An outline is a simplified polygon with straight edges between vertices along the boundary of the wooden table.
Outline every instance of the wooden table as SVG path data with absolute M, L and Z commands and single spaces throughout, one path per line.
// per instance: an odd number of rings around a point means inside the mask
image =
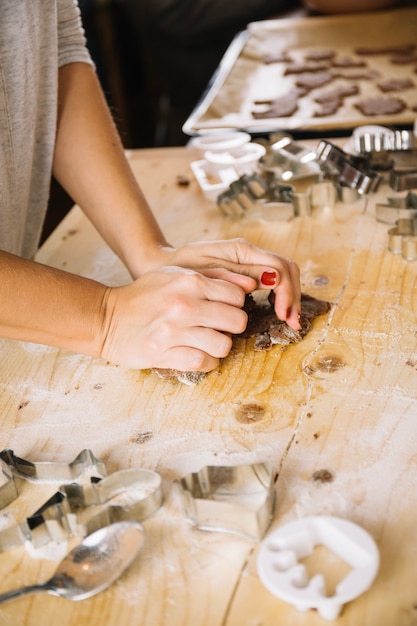
M 71 461 L 86 447 L 106 463 L 108 472 L 141 466 L 161 473 L 165 504 L 144 522 L 146 542 L 141 554 L 118 583 L 94 598 L 76 603 L 44 594 L 17 600 L 0 607 L 0 626 L 113 626 L 232 626 L 319 625 L 324 621 L 314 610 L 303 614 L 273 596 L 260 582 L 255 565 L 260 544 L 234 534 L 196 530 L 186 521 L 174 480 L 205 465 L 236 465 L 268 460 L 278 473 L 276 514 L 271 529 L 308 515 L 333 515 L 353 521 L 368 531 L 378 543 L 381 559 L 380 572 L 369 591 L 345 606 L 337 624 L 356 626 L 409 626 L 417 623 L 416 556 L 417 552 L 417 326 L 417 262 L 409 262 L 387 250 L 387 225 L 376 221 L 373 214 L 376 196 L 361 201 L 286 222 L 264 222 L 258 219 L 229 221 L 201 193 L 188 165 L 198 157 L 189 147 L 135 151 L 130 154 L 131 164 L 170 241 L 178 246 L 190 240 L 243 236 L 299 262 L 304 293 L 333 302 L 331 313 L 316 320 L 312 330 L 300 344 L 266 353 L 252 352 L 249 341 L 240 340 L 232 354 L 200 384 L 193 387 L 163 380 L 151 372 L 126 370 L 101 361 L 42 346 L 0 340 L 0 445 L 31 461 Z M 128 281 L 128 275 L 76 206 L 40 250 L 37 260 L 114 285 Z M 56 568 L 56 560 L 34 558 L 22 546 L 0 554 L 1 591 L 48 578 Z M 21 495 L 0 515 L 0 528 L 21 521 L 56 491 L 57 485 L 25 483 Z M 242 406 L 258 405 L 260 419 L 241 421 Z M 329 483 L 313 480 L 314 472 L 326 468 L 334 478 Z M 189 186 L 179 186 L 177 176 L 188 176 Z

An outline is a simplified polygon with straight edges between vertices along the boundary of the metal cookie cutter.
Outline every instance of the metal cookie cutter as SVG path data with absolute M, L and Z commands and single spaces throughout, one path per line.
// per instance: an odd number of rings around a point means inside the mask
M 263 159 L 263 164 L 269 169 L 279 168 L 281 172 L 284 171 L 290 171 L 295 175 L 303 173 L 307 173 L 312 174 L 313 171 L 316 171 L 317 165 L 313 168 L 305 167 L 316 161 L 316 155 L 315 151 L 302 145 L 298 142 L 294 141 L 290 135 L 278 135 L 271 136 L 272 142 L 266 155 Z
M 162 504 L 161 478 L 156 472 L 140 469 L 130 469 L 113 473 L 101 481 L 91 478 L 91 485 L 83 486 L 75 483 L 63 486 L 34 513 L 18 525 L 6 529 L 0 532 L 0 552 L 30 542 L 35 549 L 42 547 L 51 542 L 62 542 L 73 536 L 83 536 L 114 522 L 128 520 L 142 521 L 156 511 Z M 94 505 L 103 505 L 99 511 L 95 510 L 87 520 L 82 519 L 82 514 Z
M 17 485 L 13 475 L 9 467 L 4 461 L 0 459 L 0 509 L 5 507 L 17 498 L 19 494 Z
M 105 477 L 107 473 L 104 463 L 95 457 L 91 450 L 87 449 L 82 450 L 73 461 L 69 463 L 55 462 L 32 462 L 15 455 L 11 449 L 5 449 L 0 452 L 0 458 L 10 469 L 14 475 L 31 480 L 52 481 L 61 483 L 70 481 L 71 482 L 88 472 L 90 476 Z
M 294 216 L 294 208 L 292 202 L 293 186 L 286 184 L 278 183 L 273 176 L 265 176 L 255 173 L 251 175 L 244 175 L 230 185 L 228 189 L 218 196 L 217 203 L 220 209 L 225 216 L 236 219 L 249 215 L 259 215 L 266 219 L 289 220 Z
M 162 488 L 160 475 L 154 471 L 142 469 L 128 469 L 115 472 L 98 482 L 93 479 L 90 484 L 84 487 L 76 483 L 68 485 L 62 487 L 72 510 L 76 510 L 94 505 L 108 505 L 86 523 L 88 532 L 92 532 L 98 528 L 113 522 L 133 519 L 137 521 L 142 521 L 158 510 L 162 503 Z
M 204 530 L 224 531 L 239 534 L 253 540 L 260 540 L 264 535 L 271 522 L 274 513 L 275 503 L 275 492 L 274 488 L 275 480 L 271 467 L 268 463 L 258 463 L 250 465 L 226 466 L 205 466 L 198 472 L 190 474 L 180 479 L 179 484 L 185 513 L 191 523 L 198 528 Z
M 355 152 L 362 154 L 377 152 L 410 150 L 416 146 L 416 140 L 412 131 L 404 130 L 395 130 L 387 127 L 375 125 L 357 127 L 353 132 L 352 138 Z
M 330 142 L 321 139 L 316 150 L 317 159 L 325 171 L 328 166 L 332 169 L 336 168 L 339 173 L 339 183 L 356 190 L 361 194 L 366 194 L 376 190 L 381 180 L 381 175 L 375 172 L 369 172 L 358 168 L 353 158 L 341 149 Z
M 364 529 L 349 521 L 329 516 L 314 516 L 295 521 L 280 528 L 265 539 L 260 548 L 257 561 L 257 568 L 261 580 L 271 593 L 292 605 L 301 612 L 316 608 L 323 619 L 332 620 L 338 617 L 344 604 L 354 599 L 367 590 L 373 582 L 379 569 L 379 551 L 373 539 Z M 332 551 L 353 569 L 337 584 L 334 595 L 326 596 L 326 585 L 324 575 L 320 573 L 308 579 L 306 567 L 298 561 L 312 554 L 316 545 L 323 545 Z
M 295 141 L 289 135 L 273 134 L 271 137 L 271 143 L 266 155 L 260 161 L 261 172 L 267 177 L 272 175 L 279 182 L 293 185 L 295 194 L 305 194 L 312 185 L 321 181 L 323 177 L 320 166 L 317 162 L 315 150 L 310 149 Z
M 119 470 L 106 477 L 105 465 L 95 458 L 90 450 L 83 450 L 72 463 L 33 463 L 15 456 L 11 450 L 6 450 L 1 453 L 0 461 L 3 476 L 6 482 L 0 488 L 3 507 L 19 496 L 11 467 L 17 476 L 31 480 L 62 480 L 68 483 L 60 486 L 59 490 L 32 515 L 19 524 L 0 531 L 0 552 L 29 542 L 35 549 L 54 541 L 61 542 L 72 536 L 84 535 L 116 521 L 135 519 L 140 522 L 156 511 L 162 503 L 161 477 L 156 472 L 142 469 Z M 89 469 L 90 481 L 87 485 L 74 481 L 74 477 L 78 478 Z
M 11 449 L 5 449 L 0 452 L 0 509 L 4 508 L 19 496 L 19 484 L 16 478 L 34 481 L 43 481 L 64 483 L 73 481 L 83 475 L 94 476 L 98 478 L 105 477 L 107 473 L 104 463 L 95 457 L 91 450 L 87 449 L 81 451 L 77 457 L 71 463 L 47 462 L 32 462 L 15 455 Z
M 375 210 L 376 219 L 381 222 L 394 225 L 400 219 L 412 219 L 417 216 L 417 194 L 410 192 L 405 196 L 401 197 L 387 197 L 387 203 L 376 203 Z
M 394 168 L 390 171 L 389 182 L 390 187 L 396 191 L 401 191 L 414 188 L 417 188 L 417 170 L 414 166 L 413 168 Z
M 366 157 L 369 169 L 384 170 L 389 170 L 393 168 L 408 169 L 415 167 L 417 157 L 416 142 L 416 137 L 412 131 L 404 130 L 396 130 L 382 126 L 360 126 L 353 131 L 352 140 L 353 148 L 356 153 Z
M 401 254 L 404 259 L 408 261 L 412 261 L 417 260 L 417 216 L 412 219 L 400 219 L 396 221 L 396 226 L 388 231 L 388 250 L 395 254 Z

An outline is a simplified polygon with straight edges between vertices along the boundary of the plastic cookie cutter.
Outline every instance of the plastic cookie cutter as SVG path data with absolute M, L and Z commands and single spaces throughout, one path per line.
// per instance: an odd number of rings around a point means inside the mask
M 263 537 L 271 522 L 275 507 L 275 478 L 269 463 L 257 463 L 250 465 L 226 466 L 206 466 L 196 473 L 192 473 L 182 478 L 178 482 L 186 516 L 193 525 L 200 529 L 235 533 L 256 541 Z
M 379 185 L 382 178 L 380 174 L 376 172 L 370 172 L 358 167 L 354 157 L 346 153 L 341 149 L 330 142 L 321 139 L 316 149 L 317 160 L 325 171 L 328 166 L 332 169 L 336 168 L 339 174 L 339 183 L 356 190 L 361 194 L 367 194 L 376 190 Z
M 394 225 L 399 219 L 412 219 L 417 216 L 417 194 L 410 191 L 406 196 L 398 197 L 388 197 L 386 203 L 376 203 L 375 208 L 375 216 L 378 221 L 385 223 Z
M 417 216 L 412 219 L 400 219 L 396 221 L 396 226 L 388 231 L 388 247 L 389 251 L 395 254 L 401 254 L 404 259 L 408 261 L 412 261 L 417 260 Z
M 352 522 L 335 517 L 325 516 L 314 516 L 298 520 L 283 526 L 267 537 L 262 543 L 257 560 L 257 569 L 261 580 L 271 593 L 280 599 L 292 605 L 301 612 L 316 608 L 323 619 L 332 620 L 338 617 L 344 604 L 358 597 L 372 585 L 379 568 L 379 551 L 372 537 L 363 529 Z M 337 585 L 333 595 L 326 595 L 326 584 L 324 575 L 320 573 L 308 578 L 306 566 L 298 561 L 312 554 L 317 545 L 322 545 L 329 549 L 352 569 Z
M 234 155 L 238 153 L 241 147 L 251 141 L 251 135 L 243 131 L 230 131 L 228 132 L 214 132 L 205 134 L 195 137 L 190 141 L 190 145 L 198 150 L 203 157 L 207 151 L 216 152 L 228 152 Z
M 266 151 L 265 147 L 258 143 L 250 141 L 251 137 L 248 133 L 240 132 L 220 134 L 212 134 L 193 139 L 192 144 L 200 150 L 204 158 L 191 163 L 191 168 L 204 195 L 211 200 L 216 200 L 219 194 L 228 188 L 230 184 L 237 180 L 242 176 L 254 173 L 258 168 L 259 161 Z

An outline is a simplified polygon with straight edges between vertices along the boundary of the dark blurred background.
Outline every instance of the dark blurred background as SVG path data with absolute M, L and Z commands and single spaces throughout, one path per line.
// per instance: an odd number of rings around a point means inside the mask
M 96 66 L 99 78 L 125 148 L 141 148 L 184 145 L 191 139 L 182 133 L 182 127 L 203 95 L 225 52 L 235 36 L 251 21 L 271 18 L 305 16 L 313 13 L 306 9 L 303 0 L 79 0 L 88 47 Z M 74 203 L 53 179 L 51 183 L 50 201 L 42 237 L 43 243 Z M 415 5 L 417 0 L 397 0 L 400 5 Z

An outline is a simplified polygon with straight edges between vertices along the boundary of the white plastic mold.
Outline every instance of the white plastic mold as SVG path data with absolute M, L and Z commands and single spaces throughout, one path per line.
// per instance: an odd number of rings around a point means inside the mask
M 240 132 L 230 132 L 219 134 L 215 133 L 201 136 L 192 140 L 191 145 L 198 149 L 203 158 L 191 163 L 192 170 L 200 187 L 207 199 L 216 201 L 219 195 L 229 187 L 231 183 L 239 179 L 242 175 L 254 173 L 257 169 L 261 158 L 266 154 L 265 146 L 250 141 L 251 137 L 248 133 Z
M 336 619 L 340 614 L 344 604 L 356 598 L 368 589 L 374 581 L 379 568 L 379 553 L 375 541 L 364 529 L 349 521 L 329 516 L 314 516 L 301 519 L 283 526 L 271 534 L 262 542 L 257 561 L 257 569 L 261 580 L 271 593 L 292 605 L 300 611 L 315 609 L 326 620 Z M 317 545 L 322 545 L 331 550 L 351 568 L 350 572 L 337 584 L 334 595 L 326 596 L 325 576 L 320 573 L 308 579 L 306 567 L 299 560 L 311 555 Z

